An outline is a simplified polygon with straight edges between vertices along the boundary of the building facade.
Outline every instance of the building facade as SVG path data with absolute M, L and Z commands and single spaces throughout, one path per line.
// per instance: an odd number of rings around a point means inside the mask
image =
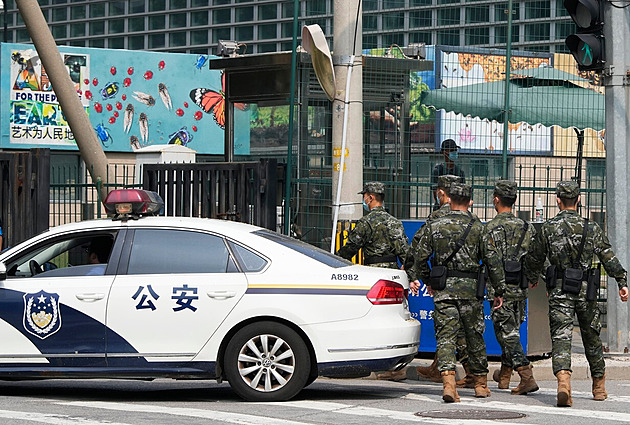
M 243 44 L 241 53 L 260 53 L 291 50 L 292 24 L 295 2 L 291 0 L 116 0 L 112 1 L 84 0 L 39 0 L 42 11 L 58 44 L 71 46 L 207 54 L 215 54 L 218 40 L 233 40 Z M 363 49 L 370 49 L 395 45 L 404 46 L 414 43 L 491 48 L 506 48 L 508 1 L 486 0 L 363 0 Z M 535 1 L 513 1 L 512 49 L 556 53 L 568 52 L 563 40 L 576 29 L 561 0 Z M 333 31 L 333 0 L 300 0 L 299 5 L 300 26 L 307 24 L 319 24 L 330 39 Z M 6 13 L 1 18 L 6 20 L 3 42 L 27 43 L 31 41 L 14 1 L 8 0 Z

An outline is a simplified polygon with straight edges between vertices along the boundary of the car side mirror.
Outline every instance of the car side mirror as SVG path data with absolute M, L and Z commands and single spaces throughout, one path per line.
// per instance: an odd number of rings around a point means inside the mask
M 7 276 L 6 266 L 4 262 L 0 262 L 0 281 L 5 280 L 6 280 Z

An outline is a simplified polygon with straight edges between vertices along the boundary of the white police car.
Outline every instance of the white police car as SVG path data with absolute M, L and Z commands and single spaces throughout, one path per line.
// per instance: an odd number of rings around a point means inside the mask
M 120 378 L 141 379 L 160 378 L 227 380 L 238 395 L 250 401 L 289 400 L 318 376 L 356 377 L 404 366 L 418 350 L 420 324 L 409 315 L 406 298 L 408 282 L 404 271 L 357 266 L 307 244 L 258 227 L 222 220 L 168 217 L 147 217 L 132 219 L 125 215 L 116 219 L 94 220 L 56 227 L 0 254 L 0 379 L 81 378 Z M 160 201 L 150 191 L 127 190 L 111 192 L 106 202 L 109 211 L 116 207 L 130 215 L 161 209 Z

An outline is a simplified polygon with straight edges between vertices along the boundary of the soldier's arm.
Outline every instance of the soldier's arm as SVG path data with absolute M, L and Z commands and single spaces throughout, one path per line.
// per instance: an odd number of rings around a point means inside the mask
M 486 227 L 482 233 L 481 246 L 483 257 L 482 261 L 487 267 L 489 278 L 489 284 L 493 289 L 496 296 L 501 297 L 505 294 L 506 289 L 502 259 L 502 254 L 497 245 L 497 240 L 495 239 L 494 232 Z
M 430 270 L 428 265 L 428 261 L 433 251 L 430 242 L 430 230 L 428 225 L 424 225 L 418 232 L 419 233 L 418 242 L 415 246 L 410 249 L 408 256 L 412 262 L 406 261 L 412 265 L 406 270 L 410 281 L 419 280 L 427 281 Z
M 594 252 L 598 257 L 608 275 L 614 278 L 617 282 L 619 289 L 627 287 L 627 273 L 614 253 L 607 237 L 596 223 L 594 223 L 594 237 L 593 246 Z
M 418 229 L 414 235 L 409 249 L 408 250 L 403 264 L 404 266 L 405 271 L 406 270 L 410 269 L 413 265 L 414 259 L 412 254 L 413 252 L 416 248 L 420 238 L 420 230 L 422 229 Z
M 525 269 L 526 277 L 529 282 L 537 282 L 539 277 L 543 270 L 544 265 L 548 250 L 543 230 L 541 228 L 541 231 L 536 233 L 531 246 L 525 258 Z
M 527 232 L 522 246 L 525 248 L 523 266 L 523 273 L 527 281 L 531 283 L 536 283 L 539 279 L 540 275 L 540 271 L 537 271 L 531 268 L 531 264 L 528 260 L 534 253 L 537 243 L 537 233 L 538 233 L 533 225 L 529 224 Z
M 360 219 L 357 223 L 355 227 L 349 234 L 346 244 L 337 251 L 336 255 L 340 256 L 347 259 L 350 259 L 358 253 L 358 252 L 367 242 L 371 233 L 371 229 L 366 220 Z
M 396 225 L 396 230 L 392 236 L 394 253 L 401 261 L 404 265 L 410 246 L 409 245 L 408 239 L 405 233 L 403 225 L 399 222 L 397 226 Z

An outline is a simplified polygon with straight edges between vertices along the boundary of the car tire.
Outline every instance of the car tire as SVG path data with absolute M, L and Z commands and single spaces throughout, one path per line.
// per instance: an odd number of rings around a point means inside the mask
M 311 361 L 309 353 L 304 341 L 295 331 L 284 325 L 273 322 L 258 322 L 249 325 L 238 331 L 229 342 L 225 353 L 224 364 L 225 375 L 233 390 L 242 398 L 248 401 L 283 401 L 291 399 L 304 388 L 309 377 L 311 368 Z

